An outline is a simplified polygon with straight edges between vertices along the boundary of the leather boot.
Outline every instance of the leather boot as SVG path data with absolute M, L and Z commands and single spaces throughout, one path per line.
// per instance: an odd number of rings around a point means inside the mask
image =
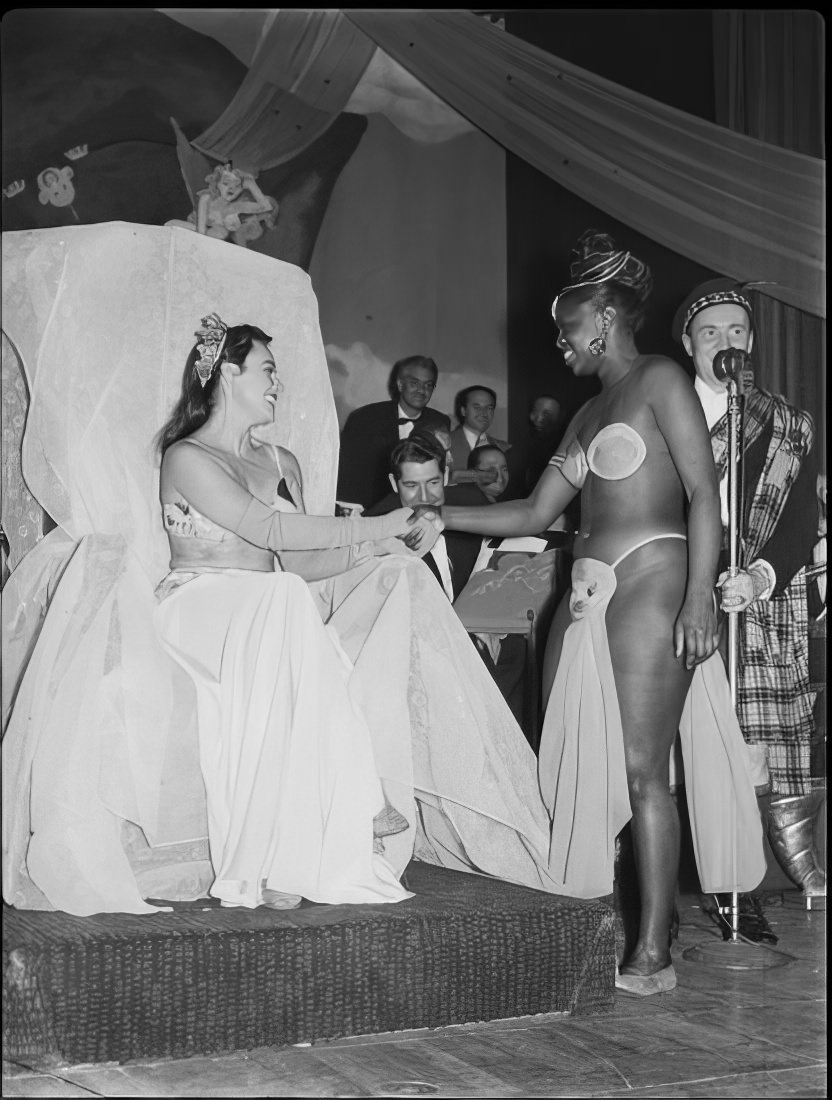
M 772 851 L 785 874 L 801 889 L 806 897 L 826 897 L 826 875 L 818 863 L 814 843 L 814 819 L 826 793 L 824 788 L 820 788 L 805 795 L 775 798 L 769 803 L 767 814 L 767 834 Z

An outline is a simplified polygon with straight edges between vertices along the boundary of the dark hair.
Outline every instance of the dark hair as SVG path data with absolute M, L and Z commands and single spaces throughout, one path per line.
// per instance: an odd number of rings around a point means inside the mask
M 220 373 L 219 367 L 222 362 L 230 362 L 242 366 L 255 341 L 270 343 L 272 338 L 256 326 L 245 324 L 229 328 L 223 350 L 207 383 L 203 388 L 194 366 L 198 357 L 196 343 L 188 355 L 182 379 L 180 396 L 169 418 L 156 437 L 156 444 L 162 456 L 171 445 L 188 436 L 205 423 L 211 411 Z
M 561 399 L 552 394 L 545 393 L 534 395 L 528 402 L 528 411 L 530 414 L 538 400 L 547 400 L 555 402 L 562 411 L 563 403 Z
M 399 395 L 397 384 L 401 371 L 408 367 L 414 366 L 427 368 L 432 371 L 434 384 L 438 378 L 438 368 L 436 362 L 430 357 L 419 355 L 413 355 L 401 359 L 394 363 L 388 381 L 388 392 L 392 400 L 397 400 Z
M 446 467 L 446 456 L 444 450 L 433 435 L 426 431 L 413 432 L 409 437 L 401 441 L 396 445 L 391 453 L 389 463 L 389 471 L 397 482 L 401 475 L 401 464 L 408 462 L 423 464 L 434 460 L 438 462 L 440 471 L 444 474 Z
M 479 459 L 484 451 L 494 451 L 501 455 L 505 455 L 502 449 L 494 444 L 488 443 L 482 444 L 472 449 L 468 455 L 467 464 L 467 469 L 477 469 Z
M 458 421 L 462 423 L 464 419 L 462 410 L 466 405 L 471 394 L 476 391 L 483 391 L 490 395 L 496 407 L 497 401 L 497 396 L 495 391 L 486 385 L 477 384 L 465 388 L 457 393 L 454 403 L 454 411 Z

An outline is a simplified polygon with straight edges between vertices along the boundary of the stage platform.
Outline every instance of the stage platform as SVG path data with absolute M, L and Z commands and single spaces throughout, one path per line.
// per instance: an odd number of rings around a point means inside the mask
M 3 1057 L 23 1061 L 50 1056 L 72 1064 L 227 1052 L 347 1036 L 557 1012 L 575 1015 L 609 1012 L 614 1000 L 615 920 L 611 905 L 560 898 L 486 878 L 412 862 L 403 881 L 417 896 L 396 905 L 329 906 L 305 904 L 294 911 L 223 909 L 205 902 L 182 906 L 172 913 L 144 917 L 116 914 L 82 918 L 62 914 L 4 909 Z

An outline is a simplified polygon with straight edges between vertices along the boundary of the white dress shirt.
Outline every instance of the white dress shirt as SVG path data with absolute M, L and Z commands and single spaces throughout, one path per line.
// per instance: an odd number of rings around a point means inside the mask
M 447 547 L 445 542 L 444 535 L 440 534 L 430 551 L 439 573 L 443 588 L 449 600 L 453 603 L 454 595 L 451 573 L 451 564 L 448 556 Z
M 478 445 L 483 445 L 489 442 L 486 432 L 478 433 L 463 425 L 463 432 L 471 450 L 475 449 Z
M 409 437 L 413 430 L 417 419 L 412 417 L 402 409 L 401 404 L 398 407 L 398 414 L 399 418 L 408 418 L 409 423 L 398 423 L 398 435 L 400 441 Z

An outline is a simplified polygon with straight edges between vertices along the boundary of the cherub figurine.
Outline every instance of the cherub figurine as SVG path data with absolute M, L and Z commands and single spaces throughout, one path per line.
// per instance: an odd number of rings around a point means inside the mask
M 278 206 L 276 200 L 263 194 L 252 174 L 234 168 L 228 163 L 217 167 L 204 178 L 209 187 L 198 191 L 196 211 L 189 216 L 187 222 L 172 218 L 166 225 L 194 229 L 199 233 L 223 240 L 231 239 L 244 247 L 264 234 L 263 224 L 270 229 L 274 227 Z

